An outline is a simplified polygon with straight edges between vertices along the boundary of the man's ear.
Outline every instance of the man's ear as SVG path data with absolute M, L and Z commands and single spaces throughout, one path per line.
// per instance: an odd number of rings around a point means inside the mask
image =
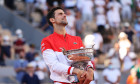
M 49 20 L 51 21 L 49 22 L 53 22 L 51 23 L 55 22 L 54 18 L 50 18 Z

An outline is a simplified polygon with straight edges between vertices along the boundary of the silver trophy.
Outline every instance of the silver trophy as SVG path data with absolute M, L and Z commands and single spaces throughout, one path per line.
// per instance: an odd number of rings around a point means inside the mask
M 70 62 L 71 66 L 77 68 L 82 69 L 80 70 L 85 70 L 86 67 L 88 63 L 89 60 L 90 62 L 93 58 L 94 51 L 93 46 L 94 46 L 93 44 L 92 48 L 85 48 L 79 49 L 67 50 L 67 51 L 63 48 L 62 47 L 63 54 L 67 57 L 65 58 L 69 61 L 67 62 Z M 74 83 L 78 82 L 78 79 L 76 75 L 69 75 L 68 78 L 69 81 L 73 83 Z

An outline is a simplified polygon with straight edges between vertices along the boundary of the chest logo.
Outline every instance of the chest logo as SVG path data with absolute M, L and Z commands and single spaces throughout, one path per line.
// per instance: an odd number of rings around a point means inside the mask
M 75 44 L 77 44 L 77 42 L 72 43 Z

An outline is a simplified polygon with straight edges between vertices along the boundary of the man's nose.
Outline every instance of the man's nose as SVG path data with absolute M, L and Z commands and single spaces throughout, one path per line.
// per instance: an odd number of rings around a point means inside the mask
M 65 17 L 66 17 L 66 14 L 62 15 Z

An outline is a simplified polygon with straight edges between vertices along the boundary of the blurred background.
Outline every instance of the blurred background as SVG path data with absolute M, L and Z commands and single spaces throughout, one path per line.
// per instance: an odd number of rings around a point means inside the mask
M 53 27 L 49 25 L 46 20 L 46 16 L 49 10 L 55 7 L 59 6 L 63 8 L 67 16 L 68 24 L 66 28 L 67 33 L 74 36 L 79 36 L 81 37 L 86 48 L 92 47 L 95 43 L 94 49 L 95 49 L 93 62 L 95 70 L 95 81 L 97 82 L 91 84 L 105 84 L 106 81 L 117 81 L 120 83 L 111 83 L 114 84 L 140 84 L 140 24 L 140 0 L 0 0 L 0 84 L 19 84 L 27 80 L 32 84 L 36 84 L 30 80 L 31 78 L 27 76 L 34 73 L 33 78 L 36 78 L 36 83 L 40 82 L 42 84 L 53 84 L 53 82 L 49 77 L 50 74 L 49 69 L 42 58 L 40 48 L 41 40 L 45 37 L 53 33 Z

